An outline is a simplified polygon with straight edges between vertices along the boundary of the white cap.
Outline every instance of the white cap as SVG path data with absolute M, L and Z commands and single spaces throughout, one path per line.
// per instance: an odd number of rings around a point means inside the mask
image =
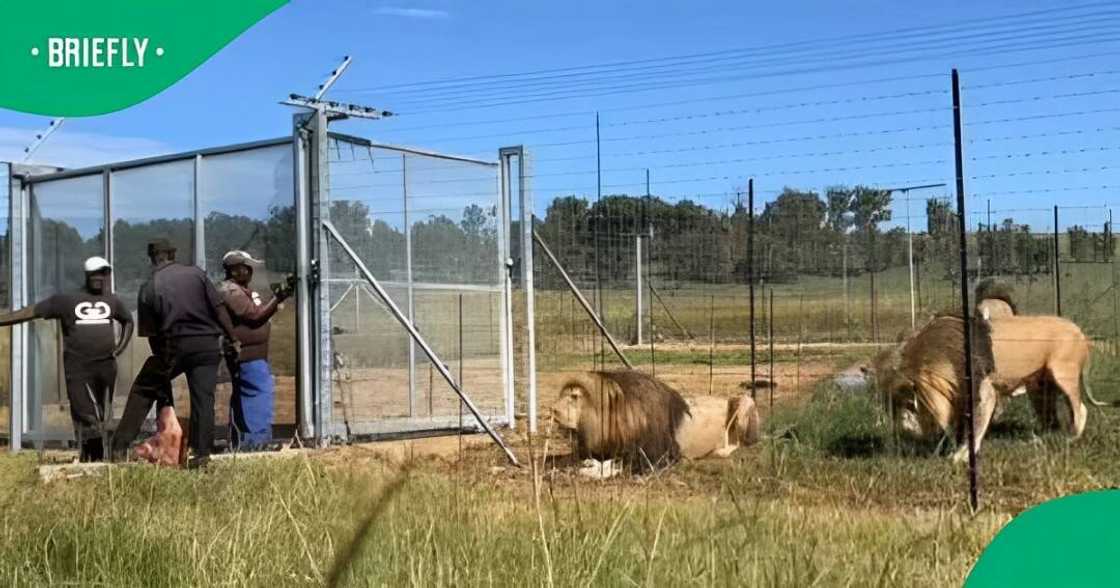
M 222 262 L 224 267 L 231 267 L 237 265 L 260 265 L 264 262 L 254 258 L 248 253 L 242 250 L 232 250 L 223 255 Z
M 112 268 L 111 264 L 105 259 L 99 256 L 93 256 L 84 261 L 84 272 L 89 273 L 105 270 L 111 270 Z

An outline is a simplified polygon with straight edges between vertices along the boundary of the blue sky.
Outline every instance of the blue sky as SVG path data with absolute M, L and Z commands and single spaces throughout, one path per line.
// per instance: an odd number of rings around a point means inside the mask
M 329 96 L 401 112 L 399 119 L 341 124 L 339 129 L 383 141 L 493 158 L 499 146 L 523 143 L 533 152 L 538 215 L 555 195 L 574 193 L 595 198 L 594 111 L 601 111 L 603 193 L 643 193 L 644 168 L 651 170 L 653 192 L 673 199 L 692 198 L 714 207 L 728 207 L 747 176 L 754 176 L 760 202 L 787 185 L 816 190 L 831 184 L 863 182 L 890 185 L 952 181 L 952 137 L 948 71 L 960 67 L 965 87 L 966 175 L 970 210 L 982 211 L 991 197 L 995 218 L 1010 216 L 1041 229 L 1049 225 L 1050 205 L 1095 207 L 1063 212 L 1063 223 L 1100 224 L 1120 185 L 1116 156 L 1120 112 L 1115 111 L 1120 81 L 1114 4 L 1099 3 L 1071 13 L 1055 11 L 1053 21 L 1067 18 L 1065 32 L 1035 39 L 1035 49 L 984 52 L 954 51 L 951 41 L 918 60 L 905 59 L 905 38 L 876 55 L 879 64 L 844 68 L 854 58 L 852 36 L 950 24 L 966 27 L 996 26 L 991 18 L 1070 6 L 1061 2 L 960 1 L 929 3 L 792 1 L 779 3 L 715 2 L 501 2 L 296 0 L 259 23 L 180 83 L 144 103 L 113 115 L 71 120 L 36 153 L 36 161 L 73 166 L 287 135 L 292 110 L 277 103 L 290 92 L 309 94 L 345 54 L 355 62 Z M 414 95 L 377 90 L 409 83 L 671 57 L 759 47 L 758 59 L 782 55 L 782 44 L 814 41 L 836 53 L 835 65 L 818 60 L 808 73 L 737 73 L 732 67 L 698 66 L 696 77 L 718 79 L 706 84 L 660 84 L 649 78 L 653 90 L 589 94 L 607 86 L 574 79 L 570 91 L 585 88 L 582 97 L 483 107 L 466 97 L 456 110 L 426 106 Z M 0 160 L 13 160 L 48 119 L 0 110 Z M 493 95 L 530 97 L 535 90 L 488 90 Z M 1045 17 L 1022 29 L 1045 33 Z M 923 204 L 917 203 L 910 212 L 920 226 Z M 904 222 L 902 201 L 895 203 L 896 222 Z M 629 91 L 644 81 L 631 76 Z

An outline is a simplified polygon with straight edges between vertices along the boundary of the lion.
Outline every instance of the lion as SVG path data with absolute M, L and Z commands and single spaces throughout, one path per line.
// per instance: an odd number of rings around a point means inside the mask
M 708 396 L 686 399 L 677 391 L 657 378 L 632 370 L 589 372 L 569 381 L 562 386 L 557 402 L 551 408 L 552 422 L 561 429 L 575 433 L 576 455 L 584 460 L 580 474 L 591 477 L 608 478 L 624 471 L 646 472 L 673 464 L 681 459 L 726 458 L 741 446 L 750 446 L 760 439 L 760 419 L 756 405 L 748 394 L 730 399 Z
M 1020 314 L 1013 300 L 1013 288 L 1008 284 L 998 281 L 993 278 L 985 278 L 978 283 L 975 290 L 976 308 L 977 313 L 986 320 L 1001 318 Z
M 1041 423 L 1045 427 L 1051 413 L 1044 406 L 1047 393 L 1065 400 L 1069 413 L 1066 430 L 1075 440 L 1084 432 L 1087 416 L 1082 394 L 1094 405 L 1106 405 L 1094 399 L 1086 378 L 1089 362 L 1090 342 L 1075 323 L 1059 317 L 1016 315 L 992 320 L 974 319 L 973 379 L 977 383 L 976 406 L 973 412 L 974 450 L 978 452 L 1000 396 L 1010 396 L 1022 387 L 1032 398 L 1032 404 Z M 965 395 L 962 389 L 964 374 L 964 321 L 960 316 L 942 315 L 935 318 L 899 348 L 876 358 L 876 377 L 881 391 L 885 394 L 902 430 L 913 437 L 928 437 L 947 430 L 961 418 Z M 968 448 L 963 441 L 953 455 L 955 462 L 967 458 Z

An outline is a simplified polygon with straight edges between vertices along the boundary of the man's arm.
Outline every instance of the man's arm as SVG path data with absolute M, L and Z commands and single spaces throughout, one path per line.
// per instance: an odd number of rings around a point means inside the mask
M 36 313 L 37 305 L 33 305 L 8 313 L 0 313 L 0 326 L 8 326 L 36 319 L 42 316 Z
M 122 328 L 120 340 L 114 350 L 113 357 L 119 357 L 126 349 L 132 337 L 134 325 L 131 314 L 120 299 L 114 297 L 114 312 L 116 320 L 120 323 Z
M 37 303 L 9 313 L 0 313 L 0 326 L 8 326 L 40 318 L 47 319 L 59 318 L 59 308 L 60 304 L 59 295 L 53 295 Z
M 250 296 L 238 287 L 236 288 L 224 288 L 224 299 L 230 315 L 251 328 L 257 328 L 267 323 L 277 311 L 282 300 L 282 296 L 275 296 L 268 302 L 262 305 L 255 304 Z
M 203 281 L 205 291 L 209 304 L 214 315 L 228 340 L 235 343 L 236 339 L 234 333 L 234 326 L 230 317 L 230 314 L 224 299 L 204 273 L 199 271 L 199 278 Z

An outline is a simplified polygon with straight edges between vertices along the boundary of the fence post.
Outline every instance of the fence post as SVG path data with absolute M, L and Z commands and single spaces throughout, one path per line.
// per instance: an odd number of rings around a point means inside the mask
M 973 416 L 975 405 L 975 387 L 973 381 L 972 340 L 972 324 L 967 281 L 967 231 L 965 209 L 965 193 L 963 169 L 962 120 L 959 76 L 957 70 L 952 69 L 952 82 L 953 114 L 955 151 L 955 173 L 958 223 L 960 244 L 961 300 L 964 322 L 965 384 L 968 394 L 968 401 L 965 408 L 964 416 L 967 435 L 969 466 L 969 492 L 970 504 L 974 512 L 978 509 L 978 467 L 975 449 L 975 434 Z
M 748 262 L 747 267 L 749 291 L 749 332 L 750 354 L 750 383 L 752 400 L 756 399 L 755 383 L 756 379 L 756 353 L 755 324 L 754 255 L 753 239 L 754 235 L 754 201 L 753 178 L 749 178 L 748 183 L 748 227 L 747 252 Z
M 1054 204 L 1053 211 L 1054 222 L 1053 231 L 1053 249 L 1054 259 L 1053 263 L 1054 279 L 1054 295 L 1055 313 L 1058 317 L 1062 315 L 1061 302 L 1061 278 L 1060 259 L 1059 236 L 1059 225 L 1058 206 Z

